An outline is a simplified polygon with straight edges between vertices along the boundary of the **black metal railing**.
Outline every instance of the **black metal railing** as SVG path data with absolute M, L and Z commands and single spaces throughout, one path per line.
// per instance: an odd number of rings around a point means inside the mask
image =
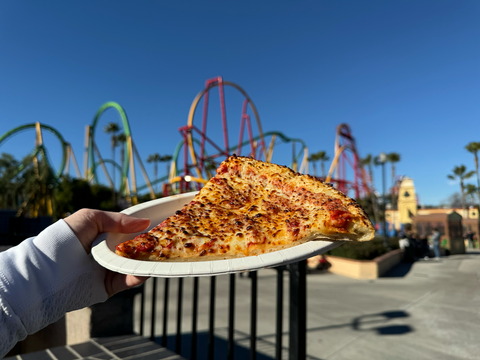
M 148 297 L 144 286 L 142 292 L 140 314 L 140 335 L 149 336 L 151 340 L 160 342 L 162 346 L 167 347 L 186 358 L 186 354 L 182 354 L 182 341 L 189 340 L 182 337 L 182 323 L 184 319 L 183 307 L 184 303 L 184 279 L 152 278 L 147 283 L 151 284 Z M 285 349 L 283 342 L 284 328 L 284 311 L 288 310 L 289 317 L 288 334 L 289 338 L 288 349 L 288 358 L 291 360 L 306 359 L 306 261 L 276 268 L 276 299 L 275 320 L 275 340 L 274 349 L 275 359 L 280 360 Z M 215 344 L 215 329 L 217 286 L 217 277 L 201 278 L 202 285 L 209 280 L 208 324 L 207 345 L 205 350 L 209 359 L 219 358 L 233 360 L 235 355 L 235 328 L 236 284 L 237 278 L 236 274 L 230 274 L 228 282 L 228 319 L 227 344 L 225 354 L 215 354 L 216 349 Z M 247 274 L 250 281 L 250 311 L 249 358 L 253 360 L 257 359 L 258 292 L 259 280 L 257 272 L 251 272 Z M 200 278 L 193 278 L 191 310 L 191 326 L 189 343 L 183 346 L 188 346 L 191 360 L 196 360 L 199 352 L 198 341 L 199 294 Z M 171 282 L 177 280 L 176 328 L 174 341 L 169 341 L 168 327 L 169 318 L 172 314 L 170 304 L 171 299 L 170 288 Z M 163 308 L 161 337 L 156 338 L 157 330 L 157 305 L 159 283 L 163 283 Z M 284 309 L 284 272 L 289 274 L 289 296 L 288 309 Z M 145 307 L 150 303 L 150 319 L 147 318 Z M 149 319 L 150 325 L 148 330 L 145 325 Z

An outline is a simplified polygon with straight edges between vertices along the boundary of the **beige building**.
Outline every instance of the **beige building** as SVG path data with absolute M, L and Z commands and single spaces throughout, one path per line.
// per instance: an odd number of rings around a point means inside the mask
M 423 215 L 434 215 L 449 214 L 456 211 L 458 214 L 462 215 L 464 223 L 468 223 L 467 219 L 478 219 L 479 216 L 477 208 L 470 208 L 465 210 L 465 214 L 462 208 L 419 208 L 416 199 L 415 186 L 412 178 L 405 177 L 400 184 L 398 196 L 398 210 L 387 209 L 385 214 L 390 230 L 393 230 L 393 226 L 396 230 L 400 230 L 402 224 L 412 224 L 412 217 Z

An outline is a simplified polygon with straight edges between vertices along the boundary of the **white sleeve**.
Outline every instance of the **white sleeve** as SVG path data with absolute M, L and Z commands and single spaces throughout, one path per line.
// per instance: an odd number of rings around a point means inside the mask
M 61 318 L 65 313 L 105 301 L 108 297 L 104 285 L 105 269 L 96 263 L 92 256 L 87 254 L 69 226 L 62 219 L 43 231 L 37 237 L 27 239 L 20 244 L 0 254 L 0 359 L 19 341 Z

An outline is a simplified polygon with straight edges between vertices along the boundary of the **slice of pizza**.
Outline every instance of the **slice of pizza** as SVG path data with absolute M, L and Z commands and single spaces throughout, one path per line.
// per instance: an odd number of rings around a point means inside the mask
M 116 254 L 133 259 L 157 261 L 191 261 L 225 259 L 262 254 L 286 248 L 314 240 L 343 240 L 366 241 L 374 237 L 374 228 L 362 208 L 353 200 L 331 186 L 309 175 L 302 175 L 286 167 L 234 155 L 226 159 L 218 168 L 216 176 L 209 180 L 192 201 L 153 229 L 130 240 L 116 246 Z

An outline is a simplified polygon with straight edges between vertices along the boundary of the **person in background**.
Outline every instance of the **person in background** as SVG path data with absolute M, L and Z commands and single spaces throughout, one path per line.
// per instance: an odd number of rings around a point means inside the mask
M 431 240 L 433 247 L 434 254 L 435 256 L 435 260 L 440 260 L 440 237 L 441 237 L 440 233 L 437 228 L 434 228 L 431 236 Z
M 402 239 L 402 243 L 404 250 L 404 256 L 403 261 L 408 263 L 412 263 L 416 261 L 417 259 L 416 255 L 417 249 L 417 245 L 416 236 L 411 227 L 411 226 L 405 228 L 404 238 Z
M 474 237 L 475 233 L 471 231 L 468 231 L 466 234 L 466 238 L 468 241 L 468 247 L 470 248 L 474 248 Z
M 67 312 L 83 308 L 106 300 L 117 293 L 143 283 L 148 278 L 120 274 L 109 271 L 99 265 L 90 254 L 93 241 L 102 232 L 133 233 L 145 230 L 150 223 L 149 219 L 140 219 L 117 213 L 86 209 L 82 209 L 72 215 L 49 226 L 36 237 L 27 239 L 18 245 L 0 253 L 0 358 L 4 357 L 15 344 L 59 319 Z
M 423 258 L 425 260 L 429 260 L 430 250 L 429 244 L 427 238 L 422 236 L 417 239 L 418 249 L 418 256 L 419 258 Z

